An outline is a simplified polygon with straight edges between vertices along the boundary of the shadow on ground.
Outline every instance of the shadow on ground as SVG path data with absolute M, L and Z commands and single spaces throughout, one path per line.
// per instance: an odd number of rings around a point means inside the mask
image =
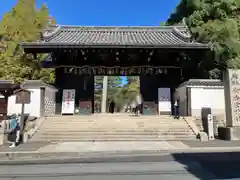
M 194 175 L 198 178 L 202 180 L 211 179 L 231 179 L 240 178 L 240 152 L 212 152 L 210 153 L 174 153 L 172 154 L 173 160 L 185 165 L 188 172 Z M 193 162 L 197 162 L 194 166 Z

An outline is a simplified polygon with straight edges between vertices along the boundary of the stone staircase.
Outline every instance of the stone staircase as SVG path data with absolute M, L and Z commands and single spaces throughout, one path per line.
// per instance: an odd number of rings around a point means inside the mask
M 168 141 L 173 140 L 195 140 L 196 136 L 188 125 L 183 119 L 177 120 L 170 116 L 148 116 L 132 117 L 127 114 L 115 114 L 111 115 L 105 114 L 96 114 L 92 115 L 68 116 L 63 116 L 49 117 L 45 120 L 30 141 L 48 141 L 55 142 L 78 141 L 157 141 L 164 140 Z

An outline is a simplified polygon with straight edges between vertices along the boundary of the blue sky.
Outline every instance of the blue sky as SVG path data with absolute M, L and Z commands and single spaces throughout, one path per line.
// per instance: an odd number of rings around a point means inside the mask
M 165 1 L 161 0 L 123 0 L 119 1 L 109 0 L 48 0 L 37 0 L 37 4 L 38 6 L 43 3 L 46 3 L 50 10 L 50 14 L 55 18 L 56 18 L 57 24 L 68 25 L 86 25 L 95 26 L 99 25 L 103 26 L 107 25 L 114 26 L 114 25 L 119 26 L 158 26 L 162 22 L 166 21 L 170 14 L 174 9 L 180 0 L 169 0 Z M 0 13 L 0 18 L 2 18 L 4 13 L 10 10 L 16 4 L 17 0 L 1 0 Z

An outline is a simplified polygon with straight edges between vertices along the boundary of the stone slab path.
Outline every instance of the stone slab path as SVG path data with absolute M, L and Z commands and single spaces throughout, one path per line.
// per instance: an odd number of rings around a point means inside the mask
M 240 149 L 240 141 L 227 141 L 215 140 L 213 141 L 204 142 L 196 141 L 160 141 L 148 142 L 140 141 L 133 142 L 135 141 L 127 142 L 65 142 L 55 143 L 45 142 L 41 142 L 22 144 L 17 147 L 13 148 L 9 148 L 8 145 L 0 146 L 0 153 L 7 152 L 65 152 L 84 152 L 113 151 L 120 151 L 124 152 L 139 151 L 158 151 L 187 150 L 200 149 L 198 150 L 211 149 L 216 149 L 223 150 L 230 149 L 234 150 Z
M 84 152 L 105 151 L 112 151 L 110 152 L 119 151 L 125 152 L 136 151 L 142 151 L 155 150 L 159 151 L 164 150 L 187 149 L 190 147 L 186 145 L 181 142 L 175 141 L 168 142 L 166 141 L 161 141 L 159 142 L 66 142 L 55 144 L 53 144 L 47 145 L 37 150 L 40 152 Z

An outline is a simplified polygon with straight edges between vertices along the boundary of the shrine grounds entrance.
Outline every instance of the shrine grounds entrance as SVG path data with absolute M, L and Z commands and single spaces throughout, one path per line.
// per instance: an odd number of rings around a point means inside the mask
M 106 92 L 107 96 L 106 101 L 106 112 L 110 113 L 129 112 L 129 107 L 131 103 L 135 100 L 137 94 L 140 94 L 140 77 L 138 76 L 112 76 L 108 75 L 110 76 L 95 76 L 94 79 L 94 113 L 101 113 L 101 106 L 104 94 L 103 87 L 104 78 L 108 78 L 108 84 Z M 110 105 L 114 105 L 113 110 Z
M 56 112 L 61 113 L 64 96 L 64 91 L 69 90 L 74 93 L 71 97 L 71 111 L 73 115 L 77 106 L 80 114 L 90 114 L 95 112 L 94 97 L 94 76 L 140 76 L 140 91 L 143 101 L 143 114 L 172 114 L 170 109 L 161 111 L 159 100 L 159 96 L 162 101 L 170 101 L 171 110 L 174 100 L 173 96 L 176 88 L 183 82 L 191 78 L 208 78 L 205 72 L 212 68 L 209 64 L 206 68 L 202 62 L 204 58 L 213 59 L 211 45 L 195 42 L 192 38 L 186 26 L 167 26 L 145 27 L 94 27 L 58 26 L 56 27 L 49 27 L 44 35 L 43 39 L 37 42 L 25 42 L 21 44 L 25 52 L 33 54 L 35 56 L 39 53 L 48 53 L 48 55 L 43 63 L 45 68 L 55 68 L 56 81 L 54 85 L 58 90 L 56 98 Z M 71 96 L 67 96 L 68 101 Z
M 145 67 L 144 66 L 134 67 L 115 67 L 115 73 L 112 67 L 104 67 L 101 71 L 101 67 L 95 69 L 95 70 L 90 67 L 73 67 L 61 67 L 57 69 L 56 80 L 56 86 L 61 88 L 62 90 L 66 89 L 70 89 L 75 90 L 75 108 L 73 109 L 77 109 L 77 114 L 89 114 L 102 112 L 102 103 L 100 100 L 96 100 L 97 98 L 95 93 L 96 91 L 96 86 L 101 87 L 102 84 L 98 82 L 104 75 L 108 77 L 108 83 L 111 79 L 111 77 L 117 77 L 123 75 L 134 77 L 138 77 L 138 90 L 141 95 L 143 99 L 143 105 L 142 112 L 145 114 L 157 115 L 158 114 L 172 114 L 174 101 L 173 96 L 175 89 L 181 82 L 181 69 L 176 67 L 153 67 L 149 66 Z M 62 103 L 63 97 L 63 91 L 58 91 L 56 98 L 57 109 L 57 113 L 61 114 Z M 168 101 L 171 107 L 167 110 L 158 108 L 159 104 L 159 97 L 164 96 L 163 100 Z M 109 112 L 109 104 L 112 100 L 116 100 L 108 96 L 106 104 L 106 111 L 104 112 Z M 167 94 L 165 93 L 159 96 L 159 88 L 170 90 Z M 84 73 L 95 72 L 100 71 L 100 73 L 96 76 L 89 74 Z M 118 107 L 115 111 L 120 111 L 122 107 Z M 123 94 L 116 94 L 115 99 Z M 112 89 L 108 88 L 108 95 Z M 131 93 L 124 89 L 126 93 Z M 97 95 L 101 97 L 101 93 Z M 137 91 L 136 86 L 134 91 Z

